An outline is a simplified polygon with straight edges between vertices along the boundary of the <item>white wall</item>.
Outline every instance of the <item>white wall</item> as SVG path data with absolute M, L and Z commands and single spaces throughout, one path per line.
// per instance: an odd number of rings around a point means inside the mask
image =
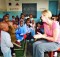
M 15 11 L 13 10 L 17 11 L 21 11 L 22 9 L 22 3 L 37 3 L 37 7 L 38 5 L 37 10 L 39 11 L 45 9 L 45 8 L 48 9 L 49 3 L 49 1 L 58 1 L 56 0 L 21 0 L 17 1 L 13 0 L 0 0 L 0 11 L 7 11 L 5 10 L 10 11 Z M 60 10 L 60 0 L 59 0 L 58 5 L 59 3 L 58 10 Z M 12 4 L 12 6 L 9 6 L 8 3 L 11 2 Z M 19 6 L 14 5 L 17 3 L 19 3 Z M 11 7 L 12 10 L 10 10 Z
M 22 11 L 22 3 L 37 3 L 37 7 L 38 5 L 37 10 L 38 11 L 45 9 L 48 9 L 49 4 L 49 0 L 21 0 L 17 1 L 13 0 L 6 0 L 7 7 L 7 11 Z M 11 2 L 12 4 L 12 6 L 9 6 L 8 3 Z M 16 6 L 16 3 L 19 3 L 19 6 Z
M 6 9 L 6 1 L 4 0 L 0 0 L 0 11 L 6 11 L 7 7 Z

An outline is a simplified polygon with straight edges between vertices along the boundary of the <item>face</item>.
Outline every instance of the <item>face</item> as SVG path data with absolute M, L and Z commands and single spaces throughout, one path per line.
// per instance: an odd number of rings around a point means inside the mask
M 18 25 L 14 24 L 13 25 L 14 29 L 17 29 L 18 27 Z
M 34 20 L 32 20 L 33 25 L 34 24 Z
M 26 17 L 23 15 L 20 17 L 23 19 Z
M 17 18 L 15 18 L 15 21 L 18 22 L 20 20 Z
M 37 26 L 40 28 L 40 24 L 38 22 Z
M 8 16 L 4 17 L 4 21 L 7 21 L 5 22 L 9 21 L 8 17 L 6 17 Z
M 1 29 L 5 31 L 8 31 L 9 30 L 8 25 L 7 23 L 1 23 Z
M 43 22 L 46 22 L 47 24 L 49 17 L 48 19 L 48 15 L 46 14 L 42 14 L 41 18 Z
M 30 25 L 30 21 L 28 20 L 26 24 L 29 26 Z
M 20 24 L 20 26 L 23 26 L 23 21 L 21 21 Z
M 32 14 L 28 17 L 33 18 L 33 15 Z

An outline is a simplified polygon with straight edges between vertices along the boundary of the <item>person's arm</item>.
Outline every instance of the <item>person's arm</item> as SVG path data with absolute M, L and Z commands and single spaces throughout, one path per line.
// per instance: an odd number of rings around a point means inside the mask
M 12 22 L 8 22 L 8 23 L 10 30 L 11 33 L 15 33 L 15 29 Z

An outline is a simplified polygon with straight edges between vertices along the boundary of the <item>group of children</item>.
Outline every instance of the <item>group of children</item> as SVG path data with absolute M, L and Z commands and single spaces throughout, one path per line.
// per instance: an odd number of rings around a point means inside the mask
M 20 19 L 17 15 L 16 17 L 16 19 L 13 15 L 12 18 L 11 22 L 9 19 L 9 15 L 7 13 L 5 16 L 4 14 L 2 21 L 0 23 L 0 36 L 1 50 L 2 52 L 4 57 L 13 57 L 11 56 L 15 55 L 14 49 L 14 45 L 19 46 L 17 47 L 21 47 L 21 40 L 22 42 L 25 38 L 25 40 L 29 40 L 33 39 L 34 41 L 34 36 L 33 38 L 34 35 L 39 33 L 44 34 L 44 28 L 43 23 L 40 22 L 36 23 L 35 22 L 32 14 L 31 14 L 27 17 L 23 14 L 21 14 Z M 60 19 L 59 18 L 59 20 L 60 20 Z
M 11 56 L 15 55 L 14 49 L 14 45 L 19 46 L 17 47 L 21 47 L 21 41 L 23 41 L 25 39 L 29 40 L 34 39 L 33 37 L 35 34 L 35 21 L 33 19 L 32 14 L 30 15 L 32 16 L 26 19 L 25 20 L 25 16 L 22 14 L 19 20 L 18 15 L 15 19 L 14 16 L 11 22 L 9 19 L 9 15 L 5 15 L 4 14 L 3 19 L 0 23 L 0 29 L 1 33 L 0 31 L 1 36 L 0 40 L 1 39 L 0 43 L 1 41 L 1 50 L 3 54 L 4 57 L 13 57 Z M 32 20 L 31 21 L 31 19 L 32 19 Z

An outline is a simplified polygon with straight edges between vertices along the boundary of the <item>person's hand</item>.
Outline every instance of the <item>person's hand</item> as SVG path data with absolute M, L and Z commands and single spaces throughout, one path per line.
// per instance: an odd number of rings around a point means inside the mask
M 42 38 L 43 35 L 41 33 L 34 35 L 35 40 L 36 39 L 38 39 Z
M 16 30 L 18 27 L 18 25 L 14 24 L 13 26 Z
M 39 32 L 37 32 L 37 34 L 42 34 Z
M 13 23 L 12 22 L 8 22 L 9 27 L 10 26 L 13 26 Z
M 23 35 L 23 33 L 19 34 L 22 35 Z

